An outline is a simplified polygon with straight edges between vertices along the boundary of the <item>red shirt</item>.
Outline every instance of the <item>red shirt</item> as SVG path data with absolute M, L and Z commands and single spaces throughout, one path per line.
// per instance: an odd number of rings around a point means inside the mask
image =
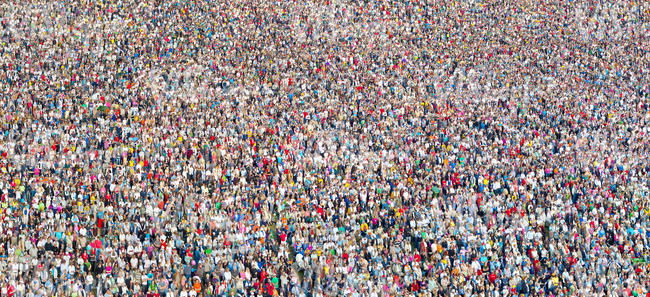
M 272 283 L 268 282 L 266 286 L 268 294 L 270 295 L 274 295 L 273 294 L 275 290 L 274 285 Z
M 414 293 L 415 292 L 419 291 L 419 286 L 417 282 L 415 282 L 411 284 L 411 289 Z
M 488 276 L 489 281 L 494 284 L 496 280 L 496 274 L 492 273 Z

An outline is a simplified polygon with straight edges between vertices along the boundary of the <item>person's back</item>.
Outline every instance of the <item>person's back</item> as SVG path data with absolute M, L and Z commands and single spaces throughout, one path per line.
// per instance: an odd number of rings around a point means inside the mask
M 192 267 L 188 264 L 184 264 L 183 271 L 184 275 L 189 279 L 191 277 Z
M 528 283 L 526 279 L 522 280 L 520 288 L 520 293 L 524 294 L 526 295 L 530 293 L 530 288 Z

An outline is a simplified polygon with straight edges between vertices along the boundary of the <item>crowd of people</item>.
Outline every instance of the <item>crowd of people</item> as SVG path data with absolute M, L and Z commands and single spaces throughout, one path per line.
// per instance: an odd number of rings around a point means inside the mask
M 650 2 L 616 0 L 403 0 L 320 0 L 288 1 L 128 0 L 28 1 L 10 0 L 0 2 L 0 296 L 182 296 L 650 296 L 649 236 L 650 188 Z

